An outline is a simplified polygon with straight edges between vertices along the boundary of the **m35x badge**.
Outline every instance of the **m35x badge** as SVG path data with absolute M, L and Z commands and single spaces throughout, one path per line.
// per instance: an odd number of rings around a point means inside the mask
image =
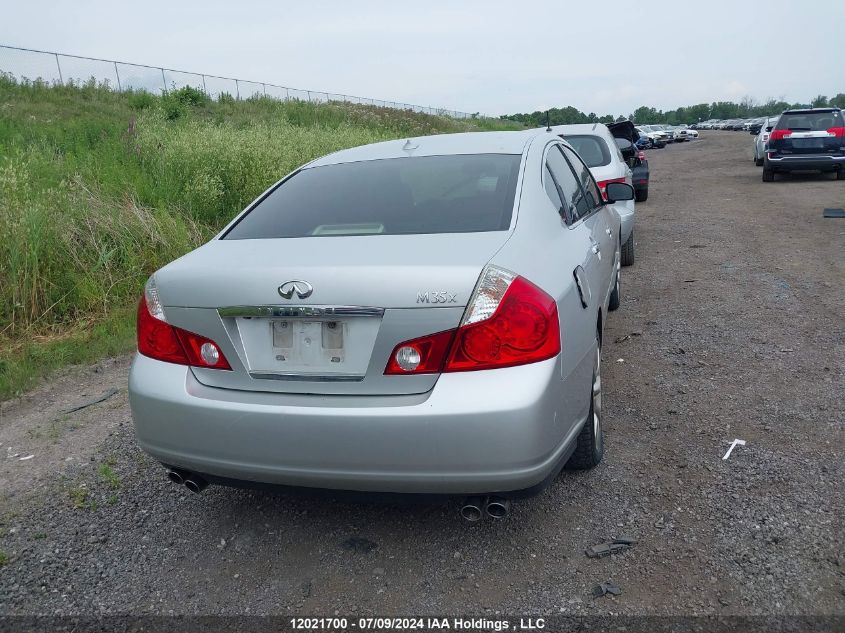
M 434 291 L 418 292 L 417 295 L 416 303 L 423 303 L 438 304 L 453 303 L 457 303 L 457 293 L 449 292 L 445 290 L 438 291 Z

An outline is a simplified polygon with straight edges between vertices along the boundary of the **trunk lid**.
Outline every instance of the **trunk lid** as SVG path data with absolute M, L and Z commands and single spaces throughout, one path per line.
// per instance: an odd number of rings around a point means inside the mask
M 232 371 L 193 368 L 194 376 L 206 385 L 231 389 L 338 395 L 410 394 L 426 392 L 433 387 L 438 375 L 383 376 L 386 363 L 397 343 L 457 327 L 483 267 L 510 237 L 508 230 L 473 233 L 320 237 L 246 240 L 215 240 L 156 272 L 156 281 L 168 322 L 216 341 L 231 365 Z

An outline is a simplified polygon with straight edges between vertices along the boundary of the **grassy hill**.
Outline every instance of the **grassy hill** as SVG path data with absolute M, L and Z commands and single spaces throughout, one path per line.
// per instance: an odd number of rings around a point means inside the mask
M 50 86 L 0 77 L 0 400 L 20 392 L 53 368 L 131 349 L 134 344 L 134 308 L 146 277 L 157 268 L 201 244 L 275 180 L 310 159 L 342 148 L 389 139 L 431 134 L 492 129 L 517 129 L 520 125 L 503 121 L 458 120 L 390 109 L 340 103 L 320 104 L 259 99 L 236 101 L 226 96 L 215 102 L 194 89 L 182 89 L 161 97 L 145 93 L 116 93 L 101 85 Z

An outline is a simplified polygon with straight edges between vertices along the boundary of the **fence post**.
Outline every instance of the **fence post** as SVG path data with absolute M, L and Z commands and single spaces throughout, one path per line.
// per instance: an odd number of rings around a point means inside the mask
M 263 90 L 263 94 L 265 98 L 266 96 L 266 84 L 262 83 Z
M 163 93 L 166 94 L 167 92 L 166 79 L 164 73 L 164 69 L 160 67 L 163 83 Z
M 56 61 L 58 71 L 60 80 L 60 83 L 63 84 L 63 78 L 60 65 L 59 60 L 58 54 L 54 54 Z
M 239 84 L 238 79 L 235 79 L 236 87 L 236 99 L 239 100 L 240 100 L 239 89 Z
M 206 89 L 206 84 L 205 75 L 203 74 L 201 75 L 202 79 L 203 87 L 203 92 L 206 94 L 208 94 L 207 87 Z
M 310 102 L 311 100 L 311 92 L 306 90 L 307 96 L 308 101 Z
M 285 100 L 288 101 L 289 99 L 289 90 L 286 86 L 285 88 L 286 94 Z
M 118 63 L 114 62 L 114 67 L 117 81 L 118 85 L 119 92 L 122 92 L 122 87 L 118 69 L 117 64 Z

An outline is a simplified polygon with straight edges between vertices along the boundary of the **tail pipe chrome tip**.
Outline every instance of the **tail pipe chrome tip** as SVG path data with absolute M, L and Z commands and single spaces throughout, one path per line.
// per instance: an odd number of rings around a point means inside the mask
M 482 496 L 472 496 L 465 499 L 461 507 L 460 512 L 462 518 L 469 522 L 477 522 L 483 517 L 485 500 Z
M 509 513 L 511 505 L 511 500 L 499 497 L 490 497 L 487 501 L 485 508 L 487 515 L 494 519 L 504 519 Z
M 185 483 L 185 479 L 188 477 L 188 473 L 183 470 L 174 468 L 172 469 L 167 469 L 167 475 L 168 479 L 172 482 L 180 485 Z
M 203 478 L 196 475 L 192 474 L 184 479 L 184 485 L 191 491 L 195 493 L 200 493 L 209 485 L 207 481 Z

